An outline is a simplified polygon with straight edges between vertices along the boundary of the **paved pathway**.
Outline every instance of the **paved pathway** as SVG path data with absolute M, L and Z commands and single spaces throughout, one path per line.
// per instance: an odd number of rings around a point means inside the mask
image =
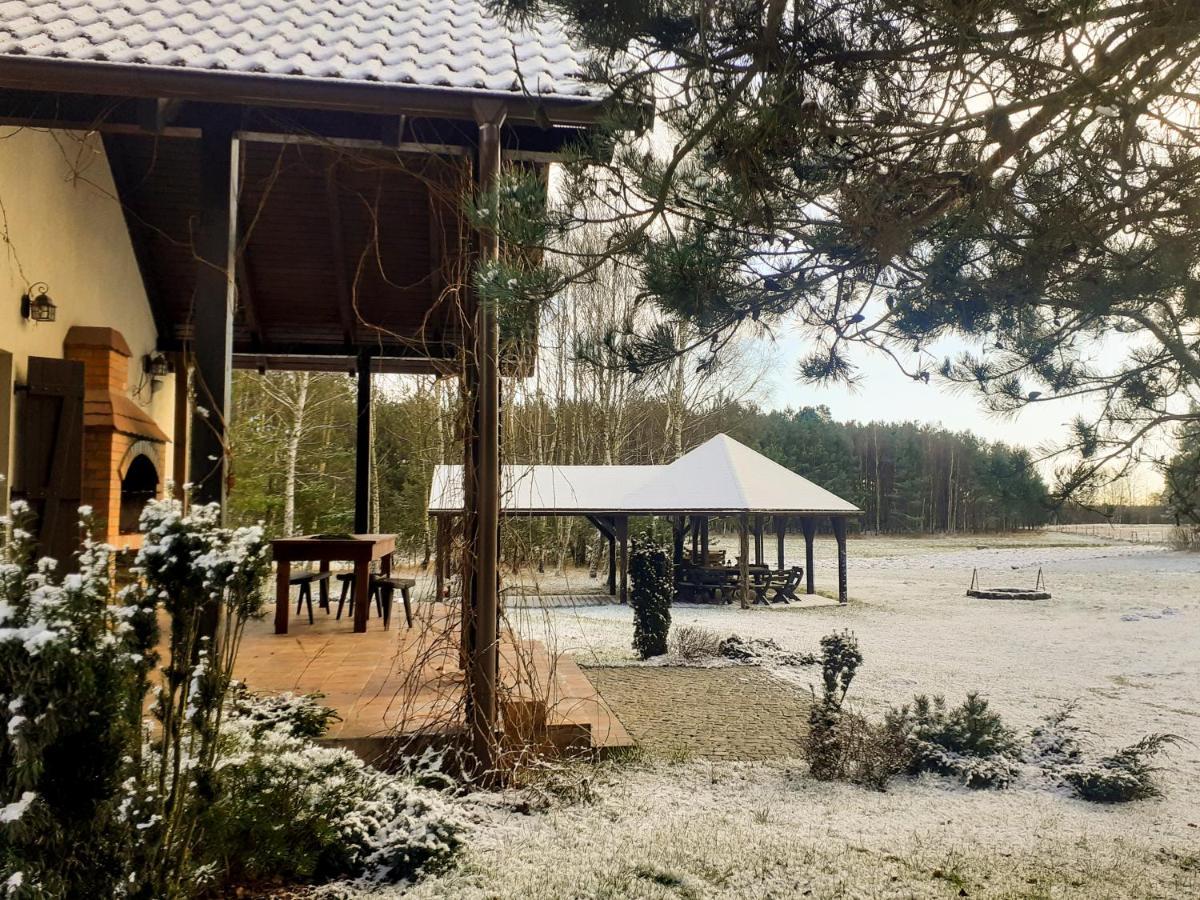
M 629 732 L 646 749 L 659 754 L 707 758 L 749 760 L 798 756 L 807 730 L 807 716 L 811 701 L 807 693 L 778 679 L 762 668 L 746 666 L 715 668 L 626 666 L 622 667 L 586 667 L 582 669 Z

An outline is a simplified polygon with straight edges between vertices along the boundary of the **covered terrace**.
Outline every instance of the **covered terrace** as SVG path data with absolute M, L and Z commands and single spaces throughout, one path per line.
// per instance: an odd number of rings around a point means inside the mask
M 742 606 L 748 606 L 755 587 L 756 571 L 767 567 L 766 534 L 775 533 L 777 574 L 785 570 L 784 540 L 790 520 L 798 520 L 806 543 L 805 590 L 808 595 L 816 593 L 813 547 L 820 519 L 827 519 L 838 546 L 838 600 L 847 603 L 846 519 L 862 514 L 856 506 L 726 435 L 719 434 L 667 465 L 505 465 L 502 470 L 502 515 L 506 517 L 581 516 L 593 524 L 608 541 L 608 591 L 626 603 L 628 596 L 629 520 L 635 516 L 667 517 L 672 523 L 677 571 L 689 568 L 713 569 L 709 543 L 710 520 L 723 517 L 736 520 L 740 546 L 736 572 L 729 572 Z M 438 465 L 432 479 L 429 509 L 437 524 L 437 571 L 439 597 L 450 570 L 453 524 L 464 509 L 461 466 Z

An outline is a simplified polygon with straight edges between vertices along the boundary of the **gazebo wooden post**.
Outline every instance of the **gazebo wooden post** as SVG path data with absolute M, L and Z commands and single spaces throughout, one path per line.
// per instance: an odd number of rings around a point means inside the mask
M 225 520 L 228 456 L 226 433 L 231 404 L 231 377 L 237 255 L 237 205 L 240 143 L 236 138 L 236 121 L 222 117 L 202 129 L 200 144 L 201 209 L 193 248 L 198 260 L 192 304 L 194 394 L 188 463 L 194 503 L 220 505 L 220 521 Z M 210 600 L 203 609 L 199 626 L 201 635 L 216 637 L 220 624 L 220 604 Z
M 356 364 L 357 389 L 356 396 L 355 476 L 354 491 L 354 532 L 360 534 L 368 532 L 370 519 L 370 468 L 372 428 L 371 420 L 373 383 L 371 369 L 372 359 L 370 351 L 362 348 L 358 354 Z M 364 610 L 366 604 L 360 604 Z M 363 623 L 365 629 L 365 616 Z
M 498 579 L 500 496 L 499 405 L 500 395 L 498 318 L 493 304 L 476 302 L 474 313 L 474 355 L 467 363 L 478 371 L 474 426 L 471 437 L 475 445 L 472 455 L 477 474 L 475 532 L 467 535 L 467 543 L 474 552 L 474 646 L 467 681 L 469 700 L 469 724 L 476 765 L 485 773 L 493 768 L 497 743 L 498 618 L 499 614 Z M 478 131 L 476 189 L 482 196 L 493 189 L 499 174 L 501 159 L 500 131 L 506 115 L 503 103 L 478 103 L 475 108 Z M 499 237 L 492 228 L 481 228 L 477 239 L 480 266 L 499 258 Z
M 198 503 L 218 503 L 225 509 L 227 464 L 226 427 L 229 414 L 237 253 L 237 203 L 240 142 L 235 138 L 236 124 L 232 119 L 222 118 L 203 128 L 200 141 L 200 215 L 193 245 L 197 263 L 192 315 L 195 392 L 188 469 L 193 488 L 193 500 Z
M 701 517 L 700 554 L 700 565 L 705 566 L 709 564 L 710 543 L 709 534 L 709 516 L 705 515 Z
M 696 515 L 690 516 L 691 530 L 691 553 L 693 565 L 697 563 L 699 554 L 700 518 Z
M 809 516 L 805 516 L 800 519 L 805 543 L 805 559 L 806 593 L 812 596 L 815 592 L 814 557 L 814 544 L 816 525 L 815 520 Z
M 615 596 L 617 592 L 618 570 L 615 525 L 614 528 L 607 536 L 608 556 L 608 571 L 607 582 L 608 592 L 610 596 Z
M 449 533 L 449 518 L 444 515 L 436 515 L 435 520 L 435 601 L 440 602 L 444 599 L 446 591 L 445 587 L 448 573 L 448 559 L 450 546 Z
M 740 543 L 739 566 L 739 592 L 740 604 L 743 609 L 750 607 L 749 596 L 750 592 L 749 579 L 749 537 L 750 525 L 748 513 L 742 513 L 739 517 L 739 539 Z
M 673 563 L 677 570 L 682 564 L 684 559 L 685 527 L 685 518 L 682 516 L 672 516 L 673 536 Z
M 781 572 L 785 567 L 785 538 L 787 522 L 787 516 L 777 515 L 773 517 L 777 540 L 777 567 Z
M 628 516 L 617 516 L 615 520 L 615 528 L 617 540 L 619 544 L 619 601 L 623 604 L 628 603 L 628 571 L 629 551 Z
M 763 566 L 765 555 L 764 528 L 765 523 L 763 514 L 755 514 L 754 519 L 754 544 L 755 566 Z
M 844 516 L 831 516 L 831 523 L 838 547 L 838 574 L 839 582 L 838 597 L 839 603 L 844 604 L 848 602 L 847 583 L 847 558 L 846 535 L 846 521 Z

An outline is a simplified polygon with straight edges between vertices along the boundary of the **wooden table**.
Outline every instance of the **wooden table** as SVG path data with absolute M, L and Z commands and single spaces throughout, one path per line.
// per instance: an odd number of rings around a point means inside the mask
M 370 562 L 380 559 L 380 575 L 387 578 L 391 571 L 391 554 L 395 551 L 396 534 L 356 534 L 344 537 L 327 538 L 311 535 L 276 539 L 271 542 L 273 556 L 277 564 L 277 591 L 275 621 L 275 634 L 287 634 L 289 621 L 291 563 L 299 561 L 318 561 L 322 572 L 328 571 L 330 561 L 352 561 L 354 577 L 354 632 L 366 632 L 370 603 Z

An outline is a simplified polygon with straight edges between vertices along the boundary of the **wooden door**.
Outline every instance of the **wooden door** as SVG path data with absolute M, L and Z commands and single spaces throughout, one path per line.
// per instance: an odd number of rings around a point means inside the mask
M 30 356 L 26 384 L 18 392 L 14 436 L 14 470 L 12 498 L 27 501 L 35 517 L 34 526 L 40 554 L 59 560 L 61 572 L 75 567 L 74 555 L 79 547 L 78 509 L 81 501 L 84 380 L 83 362 Z

